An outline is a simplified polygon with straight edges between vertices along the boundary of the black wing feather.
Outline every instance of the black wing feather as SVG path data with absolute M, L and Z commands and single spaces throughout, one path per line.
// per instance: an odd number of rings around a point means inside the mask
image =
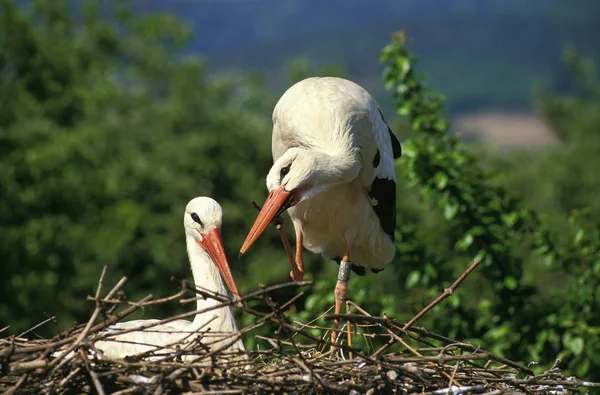
M 392 179 L 384 178 L 376 176 L 373 181 L 370 188 L 369 195 L 373 209 L 378 217 L 383 230 L 389 236 L 391 240 L 395 240 L 396 212 L 396 182 Z M 378 108 L 381 118 L 386 125 L 390 136 L 394 160 L 401 157 L 401 146 L 398 140 L 391 130 L 384 117 L 380 109 Z M 379 154 L 379 150 L 377 150 L 376 157 L 373 164 L 375 165 L 375 160 Z
M 392 131 L 388 125 L 388 130 L 390 135 L 392 146 L 394 159 L 398 159 L 402 156 L 402 152 L 401 145 L 399 141 Z
M 391 141 L 392 145 L 393 155 L 394 159 L 397 159 L 401 157 L 402 153 L 401 145 L 399 141 L 392 131 L 383 114 L 380 108 L 378 108 L 379 112 L 380 115 L 383 121 L 386 125 L 387 126 Z
M 396 185 L 395 180 L 375 177 L 370 189 L 369 194 L 373 208 L 380 221 L 380 223 L 385 233 L 389 236 L 391 240 L 395 240 L 396 210 Z

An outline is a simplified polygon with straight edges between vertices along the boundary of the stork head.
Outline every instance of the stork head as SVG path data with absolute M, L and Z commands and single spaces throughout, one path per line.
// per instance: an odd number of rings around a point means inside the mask
M 299 148 L 294 147 L 287 150 L 274 164 L 267 175 L 266 182 L 267 187 L 270 193 L 274 193 L 279 190 L 283 192 L 288 192 L 288 204 L 279 211 L 279 213 L 303 200 L 310 198 L 326 188 L 328 185 L 321 176 L 322 171 L 318 153 L 307 149 Z
M 224 250 L 220 233 L 223 215 L 223 211 L 220 205 L 214 200 L 208 197 L 196 197 L 187 204 L 184 215 L 184 225 L 186 237 L 193 239 L 197 245 L 203 249 L 208 254 L 219 270 L 228 287 L 233 294 L 239 294 L 231 272 Z
M 266 181 L 269 193 L 257 217 L 240 250 L 240 254 L 244 254 L 260 236 L 274 218 L 298 203 L 311 198 L 334 185 L 356 177 L 359 169 L 353 159 L 352 150 L 347 157 L 334 156 L 312 149 L 295 147 L 287 150 L 274 164 L 269 172 Z

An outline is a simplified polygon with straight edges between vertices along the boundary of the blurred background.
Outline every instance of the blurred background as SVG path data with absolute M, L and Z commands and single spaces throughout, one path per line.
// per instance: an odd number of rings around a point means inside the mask
M 130 278 L 122 296 L 132 301 L 151 293 L 157 298 L 177 292 L 178 283 L 169 277 L 190 278 L 181 219 L 186 202 L 198 195 L 215 197 L 225 209 L 224 243 L 240 291 L 288 280 L 289 267 L 275 231 L 271 228 L 244 258 L 237 259 L 237 252 L 257 213 L 249 201 L 266 197 L 265 177 L 272 162 L 270 151 L 271 112 L 279 96 L 294 82 L 312 75 L 344 76 L 361 84 L 377 99 L 396 134 L 414 158 L 427 152 L 427 138 L 407 118 L 396 114 L 403 107 L 384 86 L 380 55 L 393 33 L 405 28 L 411 54 L 418 58 L 414 78 L 426 77 L 426 86 L 444 95 L 444 110 L 436 115 L 447 118 L 462 159 L 446 163 L 446 169 L 463 165 L 462 184 L 449 192 L 444 183 L 408 157 L 397 160 L 398 190 L 397 256 L 383 274 L 351 278 L 348 295 L 374 315 L 388 314 L 406 321 L 455 280 L 477 255 L 486 258 L 483 267 L 465 282 L 454 297 L 437 307 L 421 323 L 433 331 L 475 343 L 509 358 L 551 366 L 557 357 L 569 372 L 591 379 L 600 379 L 600 281 L 600 175 L 600 89 L 594 67 L 600 56 L 600 3 L 594 0 L 546 0 L 542 2 L 515 0 L 331 1 L 269 0 L 90 0 L 0 0 L 0 329 L 9 326 L 2 334 L 18 334 L 50 316 L 57 318 L 27 336 L 51 336 L 89 318 L 94 306 L 84 298 L 94 293 L 103 265 L 110 267 L 104 284 L 114 284 L 123 276 Z M 307 278 L 317 282 L 288 312 L 292 318 L 306 321 L 319 317 L 332 304 L 337 265 L 307 253 Z M 475 185 L 475 203 L 484 197 L 496 214 L 482 207 L 475 219 L 464 219 L 466 203 L 454 206 L 444 200 L 453 193 L 461 197 Z M 135 317 L 161 317 L 184 308 L 174 303 L 167 311 L 158 307 L 141 312 Z M 490 219 L 503 222 L 495 228 L 476 228 Z M 246 346 L 256 347 L 256 340 L 248 335 Z M 249 324 L 252 317 L 239 317 L 240 325 Z M 523 212 L 535 222 L 519 221 Z M 486 242 L 494 235 L 503 245 Z

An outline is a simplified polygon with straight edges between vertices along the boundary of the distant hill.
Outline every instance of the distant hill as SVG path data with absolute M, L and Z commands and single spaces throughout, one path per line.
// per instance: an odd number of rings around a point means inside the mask
M 557 140 L 549 126 L 544 121 L 535 115 L 523 112 L 499 112 L 489 111 L 487 112 L 468 114 L 458 116 L 452 120 L 453 129 L 457 131 L 463 140 L 478 140 L 490 146 L 501 148 L 527 147 L 535 149 L 558 143 Z
M 348 76 L 372 91 L 385 107 L 391 107 L 387 94 L 383 93 L 380 80 L 382 67 L 378 63 L 379 50 L 388 42 L 390 33 L 405 27 L 412 40 L 415 52 L 421 59 L 421 70 L 428 74 L 431 85 L 448 96 L 450 111 L 461 112 L 490 107 L 523 108 L 529 104 L 532 82 L 543 80 L 555 87 L 564 88 L 565 75 L 559 60 L 565 44 L 572 44 L 583 53 L 600 59 L 600 51 L 596 37 L 600 37 L 600 0 L 545 0 L 540 2 L 517 0 L 398 0 L 392 1 L 340 0 L 213 0 L 132 0 L 138 10 L 173 12 L 186 21 L 195 29 L 189 51 L 206 56 L 213 71 L 241 70 L 262 72 L 269 84 L 279 91 L 287 85 L 283 66 L 293 58 L 305 57 L 318 65 L 334 63 L 344 65 Z

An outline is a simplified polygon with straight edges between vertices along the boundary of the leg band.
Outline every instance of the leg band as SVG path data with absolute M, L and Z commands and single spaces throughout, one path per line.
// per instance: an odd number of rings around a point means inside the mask
M 340 281 L 347 282 L 350 278 L 352 262 L 342 261 L 341 260 L 338 275 L 338 280 Z

